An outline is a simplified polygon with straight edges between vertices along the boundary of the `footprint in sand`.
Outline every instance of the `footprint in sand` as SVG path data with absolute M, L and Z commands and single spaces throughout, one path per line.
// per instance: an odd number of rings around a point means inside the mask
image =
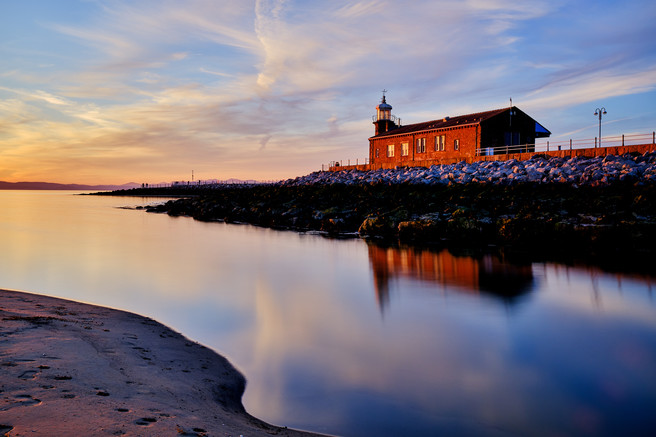
M 190 431 L 186 431 L 181 427 L 178 425 L 176 425 L 177 432 L 179 436 L 184 437 L 199 437 L 206 436 L 207 431 L 204 429 L 199 427 L 195 427 Z
M 27 380 L 34 380 L 38 372 L 34 370 L 26 370 L 28 371 L 24 371 L 18 378 L 20 379 Z
M 154 423 L 157 422 L 157 419 L 153 417 L 147 417 L 139 419 L 135 422 L 138 425 L 145 426 L 149 426 Z
M 71 380 L 72 378 L 71 376 L 63 375 L 56 375 L 58 376 L 54 376 L 54 380 L 62 381 L 67 380 Z
M 1 408 L 0 407 L 0 411 L 6 411 L 10 409 L 15 407 L 26 406 L 32 406 L 41 404 L 42 402 L 41 400 L 34 398 L 30 395 L 24 394 L 22 395 L 18 395 L 14 396 L 14 399 L 12 403 Z
M 13 430 L 13 426 L 2 424 L 0 424 L 0 436 L 4 437 L 8 437 L 9 436 L 9 432 Z

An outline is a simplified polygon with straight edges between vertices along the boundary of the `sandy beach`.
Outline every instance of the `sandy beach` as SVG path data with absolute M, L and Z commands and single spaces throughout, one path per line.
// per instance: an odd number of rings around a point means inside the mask
M 121 436 L 304 436 L 317 435 L 269 425 L 249 415 L 240 401 L 246 384 L 245 378 L 222 356 L 151 319 L 127 312 L 66 300 L 17 291 L 0 290 L 0 313 L 2 320 L 0 335 L 0 436 L 104 435 Z

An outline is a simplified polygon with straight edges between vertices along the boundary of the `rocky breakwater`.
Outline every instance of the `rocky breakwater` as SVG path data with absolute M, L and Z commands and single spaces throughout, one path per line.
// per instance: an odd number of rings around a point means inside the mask
M 549 158 L 538 155 L 527 161 L 499 161 L 464 163 L 426 168 L 398 168 L 394 170 L 318 172 L 269 186 L 225 187 L 218 189 L 210 195 L 167 202 L 148 211 L 190 216 L 200 220 L 216 220 L 303 231 L 313 230 L 333 234 L 350 234 L 370 238 L 384 237 L 409 241 L 487 246 L 491 245 L 546 252 L 560 252 L 653 254 L 656 241 L 656 153 L 590 158 Z
M 539 154 L 526 161 L 509 160 L 505 161 L 480 161 L 468 164 L 464 161 L 456 164 L 426 167 L 399 167 L 395 169 L 364 172 L 355 170 L 332 172 L 317 172 L 283 182 L 284 186 L 291 186 L 321 184 L 366 184 L 385 183 L 438 184 L 442 185 L 476 183 L 486 183 L 508 185 L 525 182 L 532 183 L 564 183 L 576 186 L 585 185 L 598 186 L 611 184 L 617 182 L 640 183 L 656 183 L 656 152 L 643 154 L 628 154 L 620 156 L 559 158 Z

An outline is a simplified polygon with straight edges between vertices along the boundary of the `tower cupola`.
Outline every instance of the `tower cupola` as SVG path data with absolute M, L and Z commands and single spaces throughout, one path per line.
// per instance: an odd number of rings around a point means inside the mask
M 375 128 L 375 136 L 389 131 L 398 127 L 397 122 L 398 121 L 400 126 L 400 121 L 395 116 L 391 114 L 392 106 L 387 103 L 385 94 L 386 90 L 383 90 L 383 96 L 380 104 L 376 108 L 376 114 L 372 117 Z
M 376 108 L 376 116 L 378 121 L 383 120 L 390 120 L 392 107 L 391 105 L 387 104 L 385 95 L 384 94 L 381 102 Z

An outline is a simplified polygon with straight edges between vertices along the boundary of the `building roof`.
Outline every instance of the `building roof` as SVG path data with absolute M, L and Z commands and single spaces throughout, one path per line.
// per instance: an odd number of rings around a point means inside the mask
M 387 105 L 386 99 L 384 93 L 381 102 L 376 108 L 376 109 L 383 110 L 391 110 L 392 108 L 392 106 L 388 104 Z
M 445 128 L 469 125 L 478 124 L 485 120 L 491 118 L 508 110 L 510 108 L 505 108 L 453 117 L 446 117 L 430 121 L 407 125 L 399 127 L 372 137 L 378 138 L 411 133 Z

